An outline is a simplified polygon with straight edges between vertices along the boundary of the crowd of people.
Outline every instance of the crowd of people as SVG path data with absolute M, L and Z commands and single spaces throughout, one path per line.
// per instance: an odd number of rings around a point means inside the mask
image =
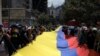
M 39 26 L 28 26 L 28 27 L 24 25 L 22 25 L 18 24 L 20 25 L 15 24 L 17 25 L 12 25 L 6 30 L 4 30 L 2 24 L 0 27 L 0 43 L 4 42 L 5 48 L 8 52 L 9 54 L 9 56 L 13 55 L 11 54 L 13 53 L 17 51 L 17 50 L 26 46 L 27 44 L 33 42 L 31 41 L 35 41 L 36 37 L 36 36 L 41 34 L 45 31 L 49 31 L 54 30 L 57 28 L 57 25 L 55 25 L 49 26 L 51 27 L 44 25 L 46 26 L 37 25 Z M 84 23 L 83 23 L 79 26 L 73 26 L 75 27 L 71 26 L 67 26 L 63 25 L 63 29 L 61 30 L 66 34 L 64 35 L 69 35 L 69 34 L 73 35 L 77 35 L 78 36 L 79 44 L 79 45 L 83 45 L 85 44 L 87 45 L 89 49 L 93 49 L 97 51 L 98 52 L 100 52 L 100 21 L 99 23 L 98 21 L 97 26 L 89 26 Z
M 68 26 L 64 25 L 66 26 L 63 26 L 63 30 L 62 30 L 66 36 L 67 39 L 69 35 L 70 36 L 77 36 L 78 38 L 78 40 L 79 44 L 78 42 L 79 46 L 84 46 L 84 45 L 88 47 L 90 49 L 100 53 L 100 22 L 98 22 L 94 25 L 83 23 L 79 24 L 78 26 L 74 24 L 78 24 L 76 22 L 72 23 L 71 21 L 72 25 Z
M 17 51 L 15 50 L 17 50 L 24 47 L 29 43 L 30 43 L 34 40 L 35 42 L 36 36 L 41 34 L 45 31 L 49 31 L 54 30 L 54 27 L 52 28 L 39 25 L 35 26 L 28 26 L 17 24 L 13 24 L 15 25 L 11 25 L 8 29 L 4 29 L 2 25 L 0 25 L 0 43 L 1 45 L 3 41 L 4 42 L 4 46 L 7 51 L 9 54 L 9 56 L 13 55 L 11 54 Z

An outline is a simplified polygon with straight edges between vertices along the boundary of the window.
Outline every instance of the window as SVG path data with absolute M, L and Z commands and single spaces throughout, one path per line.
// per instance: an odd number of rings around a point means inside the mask
M 11 7 L 11 0 L 2 0 L 2 6 L 3 8 L 7 8 Z
M 8 10 L 3 10 L 2 12 L 2 16 L 5 17 L 7 17 L 9 12 Z
M 7 0 L 2 0 L 2 6 L 3 8 L 7 8 L 8 7 L 7 4 Z

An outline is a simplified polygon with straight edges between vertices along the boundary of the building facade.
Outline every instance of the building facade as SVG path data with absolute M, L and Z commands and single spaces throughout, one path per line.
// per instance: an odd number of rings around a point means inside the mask
M 55 8 L 52 4 L 52 6 L 48 8 L 48 12 L 49 16 L 53 17 L 54 18 L 60 18 L 62 14 L 62 6 L 57 7 Z
M 27 0 L 2 0 L 2 18 L 3 20 L 2 21 L 4 26 L 7 27 L 10 25 L 14 24 L 18 24 L 16 23 L 21 24 L 25 24 L 29 25 L 30 23 L 28 22 L 33 20 L 30 20 L 30 16 L 29 18 L 26 17 L 27 13 L 28 8 L 29 10 L 29 5 L 31 4 L 27 3 Z M 29 0 L 28 1 L 29 3 Z M 26 7 L 26 5 L 27 5 L 27 6 Z
M 0 24 L 2 24 L 2 5 L 1 0 L 0 1 Z
M 19 23 L 23 23 L 22 22 L 25 18 L 25 10 L 26 10 L 23 5 L 24 0 L 2 0 L 2 20 L 4 27 L 7 27 L 13 24 Z
M 47 0 L 42 0 L 44 1 L 40 0 L 35 0 L 37 1 L 31 0 L 2 0 L 2 3 L 1 0 L 0 1 L 2 4 L 1 3 L 2 9 L 2 20 L 0 20 L 1 21 L 2 21 L 5 26 L 6 27 L 12 24 L 17 24 L 15 23 L 24 24 L 30 24 L 30 21 L 34 20 L 32 19 L 33 17 L 32 18 L 33 14 L 32 16 L 32 11 L 37 10 L 41 12 L 46 12 L 47 6 Z

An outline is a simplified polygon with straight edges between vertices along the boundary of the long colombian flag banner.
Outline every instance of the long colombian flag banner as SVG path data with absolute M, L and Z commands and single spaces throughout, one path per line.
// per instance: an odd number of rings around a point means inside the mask
M 37 37 L 36 41 L 33 41 L 33 42 L 29 44 L 25 47 L 17 51 L 18 52 L 12 55 L 13 56 L 98 56 L 96 54 L 90 55 L 88 54 L 90 53 L 88 48 L 84 46 L 79 47 L 78 44 L 77 37 L 71 37 L 68 39 L 66 39 L 64 33 L 62 31 L 62 27 L 59 27 L 57 30 L 49 32 L 45 32 L 41 35 L 37 36 Z

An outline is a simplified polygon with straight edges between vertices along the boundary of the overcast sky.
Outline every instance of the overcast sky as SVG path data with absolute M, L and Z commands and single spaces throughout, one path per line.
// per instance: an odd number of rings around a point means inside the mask
M 63 4 L 65 0 L 48 0 L 48 7 L 50 7 L 53 3 L 54 7 L 55 7 L 59 6 Z

